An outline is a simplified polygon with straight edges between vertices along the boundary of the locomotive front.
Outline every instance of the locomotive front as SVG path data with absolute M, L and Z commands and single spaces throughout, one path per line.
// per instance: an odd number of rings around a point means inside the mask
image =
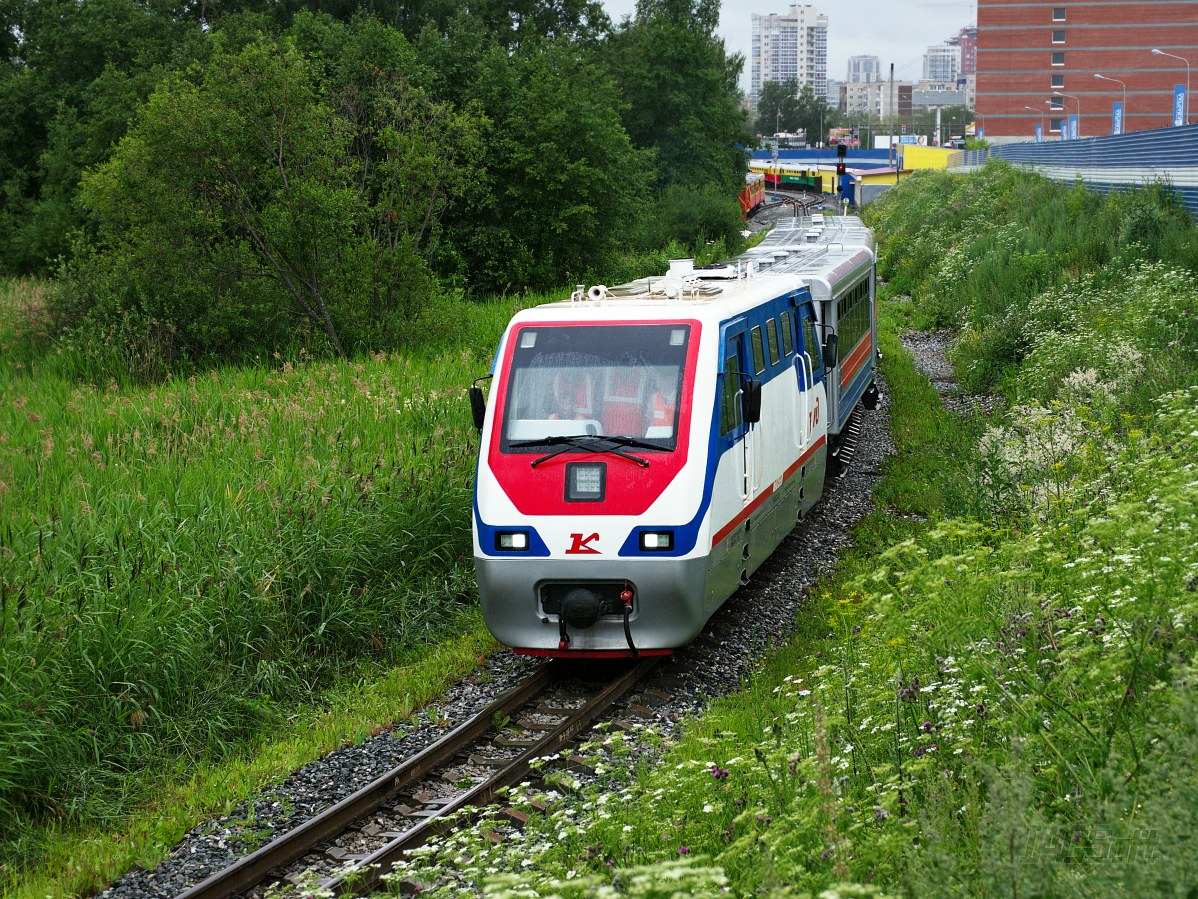
M 705 608 L 706 547 L 702 543 L 705 444 L 711 415 L 695 416 L 694 409 L 713 409 L 715 377 L 698 375 L 704 329 L 698 317 L 637 318 L 637 306 L 623 311 L 567 304 L 528 310 L 512 320 L 501 344 L 483 427 L 474 506 L 474 549 L 481 604 L 488 628 L 504 644 L 530 654 L 599 657 L 659 653 L 685 644 L 697 634 L 711 610 Z

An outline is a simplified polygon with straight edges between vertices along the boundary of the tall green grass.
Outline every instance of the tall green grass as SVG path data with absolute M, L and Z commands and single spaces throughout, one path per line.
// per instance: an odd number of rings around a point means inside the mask
M 1144 263 L 1157 263 L 1184 271 L 1198 270 L 1198 250 L 1189 216 L 1162 185 L 1104 196 L 1077 185 L 1062 185 L 998 161 L 969 176 L 930 171 L 917 173 L 902 192 L 887 192 L 869 211 L 881 233 L 888 235 L 879 252 L 879 275 L 887 280 L 888 296 L 910 295 L 918 298 L 911 324 L 920 328 L 959 327 L 966 329 L 959 372 L 971 390 L 992 389 L 1016 374 L 1042 324 L 1029 310 L 1029 302 L 1048 291 L 1065 289 L 1082 278 L 1117 297 L 1123 273 Z
M 487 369 L 501 328 L 518 304 L 465 305 L 448 300 L 430 321 L 429 349 L 340 362 L 295 358 L 247 368 L 206 370 L 144 386 L 114 378 L 90 384 L 87 352 L 50 341 L 38 324 L 42 284 L 8 281 L 0 295 L 0 465 L 0 837 L 10 858 L 28 830 L 49 822 L 85 824 L 118 816 L 146 797 L 142 773 L 182 759 L 216 761 L 333 685 L 408 659 L 473 625 L 474 592 L 470 540 L 470 498 L 477 446 L 464 389 Z

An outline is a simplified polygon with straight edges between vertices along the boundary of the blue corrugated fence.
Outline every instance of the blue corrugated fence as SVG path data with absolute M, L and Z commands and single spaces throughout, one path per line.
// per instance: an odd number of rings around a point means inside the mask
M 1012 164 L 1033 168 L 1040 174 L 1052 180 L 1067 182 L 1081 180 L 1093 189 L 1105 192 L 1160 183 L 1169 185 L 1192 215 L 1198 217 L 1198 124 L 1067 141 L 1014 143 L 956 153 L 949 160 L 949 170 L 968 171 L 981 165 L 989 158 L 1001 158 Z

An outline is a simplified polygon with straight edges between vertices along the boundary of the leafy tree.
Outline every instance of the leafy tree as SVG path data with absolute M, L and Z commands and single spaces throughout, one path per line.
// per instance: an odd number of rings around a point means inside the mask
M 0 269 L 16 271 L 42 270 L 69 245 L 70 231 L 87 224 L 74 200 L 82 170 L 105 159 L 125 129 L 134 109 L 144 101 L 165 72 L 202 55 L 203 35 L 186 17 L 184 8 L 167 0 L 136 5 L 125 0 L 39 0 L 35 2 L 0 0 L 0 17 L 9 46 L 0 73 Z
M 466 7 L 470 15 L 477 18 L 503 47 L 510 48 L 543 38 L 560 39 L 593 44 L 610 30 L 610 20 L 598 0 L 475 0 Z
M 771 134 L 779 132 L 793 133 L 799 130 L 798 83 L 794 78 L 787 81 L 777 82 L 773 81 L 764 83 L 759 94 L 756 124 L 756 130 L 762 134 Z
M 720 5 L 718 0 L 638 0 L 636 15 L 619 25 L 604 55 L 629 104 L 622 118 L 635 145 L 656 150 L 658 162 L 657 181 L 659 188 L 671 184 L 709 184 L 735 195 L 743 181 L 746 160 L 737 145 L 747 139 L 737 83 L 744 58 L 727 55 L 723 41 L 716 36 Z
M 809 143 L 813 145 L 827 141 L 827 129 L 836 127 L 840 118 L 840 113 L 827 104 L 824 98 L 816 96 L 812 87 L 807 83 L 800 89 L 796 79 L 783 82 L 768 82 L 764 84 L 758 101 L 757 130 L 762 133 L 773 133 L 779 129 L 791 133 L 801 132 L 805 134 Z
M 359 16 L 369 16 L 399 30 L 409 39 L 415 40 L 426 27 L 442 33 L 456 16 L 467 16 L 491 37 L 491 43 L 514 49 L 530 39 L 547 38 L 564 38 L 595 43 L 610 31 L 610 20 L 597 0 L 470 0 L 464 3 L 453 0 L 202 0 L 217 21 L 232 12 L 250 11 L 271 14 L 282 27 L 289 27 L 294 17 L 302 12 L 327 15 L 346 24 Z
M 99 243 L 67 267 L 56 306 L 64 322 L 96 330 L 136 327 L 147 353 L 174 356 L 228 355 L 270 348 L 314 329 L 336 353 L 401 340 L 406 322 L 418 314 L 432 282 L 428 261 L 435 243 L 437 221 L 447 202 L 467 188 L 477 150 L 476 123 L 430 100 L 403 72 L 375 65 L 360 72 L 370 89 L 353 92 L 343 83 L 328 97 L 316 70 L 297 50 L 257 43 L 167 79 L 152 96 L 139 121 L 108 162 L 84 179 L 83 200 L 99 220 Z
M 462 104 L 476 104 L 492 124 L 486 143 L 483 184 L 456 207 L 449 224 L 456 258 L 443 261 L 464 278 L 467 288 L 500 291 L 557 286 L 603 270 L 638 234 L 652 175 L 652 154 L 634 149 L 619 119 L 622 99 L 612 79 L 579 42 L 565 39 L 527 41 L 516 54 L 487 41 L 485 28 L 471 17 L 460 16 L 445 34 L 425 33 L 420 47 L 437 72 L 437 87 Z

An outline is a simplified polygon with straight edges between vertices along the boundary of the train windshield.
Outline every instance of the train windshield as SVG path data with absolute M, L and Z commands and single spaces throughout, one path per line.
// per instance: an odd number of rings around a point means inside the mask
M 515 344 L 503 416 L 502 449 L 506 452 L 543 452 L 545 446 L 573 436 L 596 435 L 632 438 L 641 449 L 673 450 L 677 444 L 680 398 L 690 327 L 685 324 L 638 324 L 634 325 L 540 325 L 520 327 L 511 337 Z

